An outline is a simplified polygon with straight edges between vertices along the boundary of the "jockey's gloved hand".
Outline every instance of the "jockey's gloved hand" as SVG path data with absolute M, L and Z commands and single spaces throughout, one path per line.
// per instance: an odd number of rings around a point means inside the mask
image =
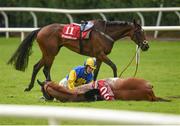
M 95 82 L 92 82 L 92 89 L 98 89 L 98 85 L 97 81 L 93 81 Z

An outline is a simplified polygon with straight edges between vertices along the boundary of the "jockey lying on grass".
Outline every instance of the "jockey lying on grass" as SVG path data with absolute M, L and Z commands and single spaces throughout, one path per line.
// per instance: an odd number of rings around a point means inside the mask
M 63 86 L 71 90 L 74 90 L 75 87 L 83 85 L 91 82 L 92 80 L 93 82 L 93 73 L 96 68 L 96 59 L 94 58 L 89 58 L 85 61 L 84 66 L 78 66 L 76 67 L 72 70 L 70 72 L 66 77 L 59 82 L 59 85 Z

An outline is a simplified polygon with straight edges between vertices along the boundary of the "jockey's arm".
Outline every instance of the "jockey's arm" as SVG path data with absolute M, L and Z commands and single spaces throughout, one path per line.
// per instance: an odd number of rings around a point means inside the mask
M 75 70 L 71 70 L 70 74 L 69 72 L 68 85 L 68 89 L 73 90 L 75 87 L 75 83 L 77 76 L 76 78 L 76 74 Z

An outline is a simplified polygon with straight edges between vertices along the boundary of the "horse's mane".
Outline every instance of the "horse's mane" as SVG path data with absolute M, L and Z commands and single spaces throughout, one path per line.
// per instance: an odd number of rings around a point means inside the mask
M 123 25 L 121 26 L 127 25 L 131 25 L 132 23 L 125 21 L 107 21 L 106 24 L 108 26 L 110 26 L 114 25 L 112 26 L 117 25 Z
M 111 27 L 112 26 L 116 26 L 114 27 L 119 26 L 124 26 L 131 25 L 131 26 L 135 24 L 132 22 L 124 21 L 109 21 L 99 20 L 100 19 L 94 21 L 104 25 L 105 24 L 107 26 Z M 136 25 L 141 29 L 142 27 L 138 22 Z
M 99 20 L 95 20 L 96 27 L 95 25 L 95 27 L 100 30 L 104 30 L 104 27 L 110 27 L 123 26 L 133 25 L 133 23 L 132 22 L 122 21 L 109 21 Z
M 112 26 L 117 25 L 131 25 L 132 23 L 133 22 L 121 21 L 108 21 L 100 20 L 96 20 L 96 22 L 105 23 L 106 23 L 107 26 L 111 26 L 114 25 Z

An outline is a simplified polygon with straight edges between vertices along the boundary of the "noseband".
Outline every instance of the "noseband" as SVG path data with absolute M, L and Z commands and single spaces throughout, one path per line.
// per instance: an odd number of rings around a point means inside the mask
M 132 41 L 133 39 L 136 43 L 137 42 L 138 47 L 140 47 L 148 44 L 148 42 L 149 41 L 145 40 L 141 43 L 137 37 L 136 38 L 136 34 L 140 31 L 136 30 L 135 29 L 133 36 L 132 37 Z
M 143 45 L 145 45 L 149 43 L 147 42 L 149 41 L 145 40 L 143 41 Z

